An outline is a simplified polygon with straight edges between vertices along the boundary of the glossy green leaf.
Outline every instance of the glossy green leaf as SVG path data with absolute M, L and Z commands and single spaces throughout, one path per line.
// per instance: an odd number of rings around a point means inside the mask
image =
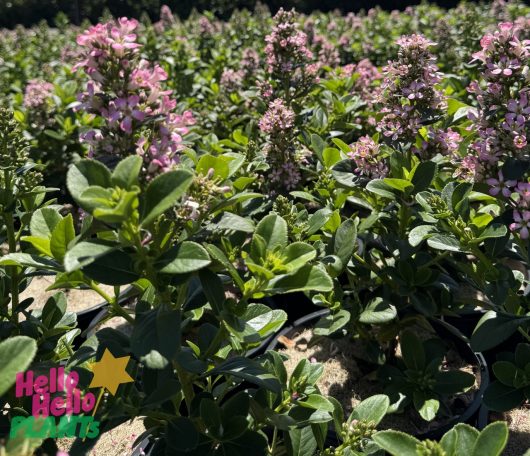
M 169 274 L 182 274 L 196 271 L 209 265 L 211 261 L 207 251 L 199 244 L 189 241 L 185 241 L 171 248 L 156 260 L 155 265 L 159 272 Z
M 37 351 L 37 345 L 35 340 L 26 336 L 14 336 L 6 340 L 0 342 L 0 366 L 3 366 L 0 370 L 0 396 L 4 395 L 11 387 L 15 384 L 17 373 L 25 371 L 30 365 Z
M 193 174 L 187 170 L 182 169 L 167 172 L 158 176 L 151 181 L 147 187 L 145 192 L 145 196 L 141 206 L 142 210 L 141 222 L 144 227 L 153 222 L 156 218 L 175 205 L 180 197 L 185 193 L 191 184 L 193 179 Z

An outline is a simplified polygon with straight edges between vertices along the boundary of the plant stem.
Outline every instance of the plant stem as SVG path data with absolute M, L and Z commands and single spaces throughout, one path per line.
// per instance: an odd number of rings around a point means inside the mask
M 115 314 L 120 316 L 126 319 L 129 323 L 134 324 L 135 320 L 122 308 L 118 302 L 117 298 L 112 298 L 106 293 L 97 285 L 93 282 L 90 287 L 96 292 L 104 299 L 108 302 Z
M 275 451 L 276 449 L 278 433 L 278 428 L 276 427 L 274 427 L 272 443 L 271 444 L 270 451 L 270 455 L 273 456 L 274 456 Z
M 521 335 L 529 342 L 530 342 L 530 335 L 525 332 L 521 327 L 518 327 L 518 330 Z
M 175 369 L 179 381 L 181 385 L 182 392 L 185 400 L 188 411 L 191 411 L 191 406 L 194 396 L 193 383 L 188 372 L 185 371 L 177 360 L 179 355 L 181 351 L 181 340 L 182 310 L 180 305 L 174 310 L 177 312 L 176 325 L 177 330 L 179 335 L 179 341 L 176 345 L 176 351 L 174 360 L 172 364 Z
M 14 267 L 10 267 L 11 273 L 11 287 L 12 309 L 12 318 L 15 323 L 18 323 L 18 314 L 17 310 L 19 303 L 19 277 L 18 273 L 17 266 L 12 266 Z M 6 229 L 9 248 L 9 253 L 15 253 L 17 245 L 16 240 L 14 226 L 14 221 L 13 214 L 9 212 L 4 213 L 4 218 Z

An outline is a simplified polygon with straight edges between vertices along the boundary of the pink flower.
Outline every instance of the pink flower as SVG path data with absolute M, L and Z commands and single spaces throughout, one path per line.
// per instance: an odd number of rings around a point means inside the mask
M 385 162 L 381 157 L 379 145 L 371 138 L 367 136 L 363 136 L 358 139 L 358 141 L 350 146 L 351 150 L 347 155 L 353 160 L 354 160 L 357 167 L 355 170 L 356 173 L 371 178 L 383 178 L 387 176 L 388 172 L 388 167 Z
M 491 187 L 489 191 L 490 195 L 495 196 L 500 193 L 504 196 L 508 198 L 511 196 L 512 192 L 510 189 L 514 187 L 518 182 L 514 180 L 509 180 L 505 181 L 502 171 L 499 171 L 498 175 L 498 179 L 490 178 L 486 180 L 487 184 Z
M 526 210 L 522 211 L 522 215 L 519 211 L 514 210 L 513 215 L 514 223 L 510 224 L 510 230 L 513 232 L 519 231 L 521 239 L 525 240 L 529 238 L 530 218 L 530 211 Z
M 47 100 L 53 93 L 54 89 L 54 85 L 48 82 L 35 79 L 31 79 L 33 80 L 29 80 L 28 84 L 25 89 L 24 98 L 24 107 L 31 109 L 45 109 Z
M 120 123 L 120 127 L 125 133 L 131 134 L 132 132 L 133 119 L 141 122 L 146 118 L 146 113 L 138 109 L 137 109 L 140 99 L 139 95 L 130 95 L 127 99 L 119 98 L 114 102 L 117 109 L 120 111 L 122 119 Z

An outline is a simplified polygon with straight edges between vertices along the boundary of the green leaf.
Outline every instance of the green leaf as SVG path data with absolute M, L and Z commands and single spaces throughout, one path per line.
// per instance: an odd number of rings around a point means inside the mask
M 38 270 L 53 271 L 60 271 L 61 269 L 60 265 L 56 262 L 36 255 L 32 255 L 23 253 L 11 253 L 0 258 L 0 265 L 11 266 L 17 266 L 30 267 L 34 268 Z
M 217 439 L 221 439 L 223 434 L 223 427 L 221 419 L 221 408 L 211 399 L 205 398 L 200 401 L 200 415 L 203 422 L 207 430 L 207 432 Z
M 341 156 L 340 151 L 334 148 L 333 148 L 328 147 L 324 149 L 322 156 L 323 164 L 328 168 L 330 168 L 338 162 L 341 158 Z
M 189 452 L 196 448 L 199 442 L 199 435 L 193 422 L 188 418 L 180 416 L 182 417 L 177 417 L 168 422 L 166 436 L 166 441 L 170 449 L 172 449 L 184 452 Z
M 436 227 L 432 225 L 421 225 L 412 229 L 409 234 L 408 237 L 409 244 L 414 247 L 416 247 L 422 243 L 426 239 L 432 236 L 434 231 L 435 233 Z
M 394 319 L 397 315 L 397 309 L 390 302 L 380 297 L 377 297 L 372 299 L 361 313 L 359 317 L 359 322 L 367 324 L 377 324 L 386 323 Z
M 476 440 L 471 456 L 500 456 L 506 445 L 508 438 L 508 427 L 505 422 L 497 421 L 498 422 L 491 423 L 485 427 Z
M 310 426 L 307 426 L 300 429 L 290 429 L 286 435 L 287 456 L 304 456 L 313 455 L 317 449 L 317 443 Z
M 371 421 L 378 425 L 385 416 L 390 405 L 390 401 L 387 395 L 380 394 L 379 395 L 375 395 L 368 398 L 359 403 L 352 412 L 348 420 L 349 423 L 353 420 L 360 420 Z
M 378 195 L 388 199 L 395 200 L 396 196 L 393 192 L 391 186 L 381 179 L 374 179 L 367 184 L 366 189 Z M 409 181 L 404 181 L 407 182 Z
M 458 448 L 458 435 L 454 428 L 444 434 L 439 443 L 442 448 L 445 452 L 446 456 L 458 456 L 457 450 Z
M 340 148 L 340 150 L 346 154 L 350 152 L 351 151 L 351 147 L 343 141 L 341 139 L 334 137 L 336 138 L 332 138 L 332 142 Z
M 58 211 L 52 208 L 45 207 L 39 209 L 34 212 L 31 218 L 30 225 L 30 231 L 32 236 L 36 237 L 49 239 L 53 230 L 56 226 L 62 219 L 62 218 Z
M 271 280 L 268 285 L 266 291 L 270 293 L 285 293 L 299 291 L 319 291 L 324 292 L 333 290 L 333 282 L 325 270 L 321 265 L 311 266 L 313 265 L 306 265 L 300 269 L 294 274 L 280 276 Z
M 498 223 L 493 223 L 484 229 L 480 235 L 476 238 L 470 241 L 471 244 L 479 243 L 487 239 L 494 238 L 501 238 L 507 234 L 507 230 L 506 226 Z
M 116 202 L 112 200 L 112 192 L 109 191 L 109 198 L 98 203 L 93 198 L 91 202 L 87 197 L 87 193 L 91 191 L 92 187 L 88 189 L 81 195 L 81 199 L 85 202 L 87 207 L 92 207 L 93 211 L 92 215 L 97 219 L 109 224 L 119 224 L 131 219 L 134 215 L 134 213 L 138 206 L 138 195 L 141 190 L 137 187 L 130 191 L 125 191 L 120 193 L 120 199 Z
M 479 321 L 471 337 L 471 345 L 474 351 L 484 351 L 492 348 L 506 340 L 522 326 L 530 322 L 530 316 L 519 317 L 508 314 L 499 313 L 492 311 L 488 311 Z
M 422 418 L 426 421 L 431 421 L 435 418 L 440 406 L 440 402 L 436 399 L 432 398 L 428 398 L 422 393 L 415 391 L 413 397 L 414 406 Z
M 255 225 L 253 221 L 230 212 L 224 212 L 220 220 L 216 223 L 215 228 L 221 230 L 235 231 L 239 231 L 249 233 L 253 233 L 255 229 Z
M 111 174 L 107 167 L 95 160 L 84 159 L 71 166 L 67 174 L 67 187 L 73 198 L 79 203 L 81 194 L 90 186 L 97 186 L 105 188 L 111 186 Z
M 411 181 L 414 186 L 414 193 L 416 193 L 428 189 L 436 174 L 437 166 L 434 162 L 430 161 L 425 161 L 419 163 L 414 169 L 412 174 Z
M 327 145 L 323 139 L 319 136 L 315 134 L 311 134 L 311 146 L 313 151 L 316 154 L 320 161 L 322 161 L 322 155 L 324 150 L 327 146 Z
M 213 171 L 213 177 L 223 180 L 227 179 L 229 175 L 229 167 L 227 161 L 221 157 L 217 157 L 209 154 L 206 154 L 201 157 L 198 162 L 196 168 L 196 173 L 201 174 L 205 176 L 209 173 L 211 168 Z
M 355 163 L 352 159 L 347 159 L 339 162 L 333 166 L 332 170 L 332 174 L 336 181 L 342 186 L 348 188 L 355 188 L 359 186 L 357 184 L 358 178 L 354 171 L 356 167 Z
M 409 181 L 404 179 L 390 178 L 386 178 L 382 180 L 386 185 L 400 192 L 404 192 L 413 187 L 412 183 Z
M 75 237 L 75 233 L 72 214 L 69 214 L 59 221 L 53 230 L 51 235 L 50 246 L 51 254 L 52 252 L 54 258 L 61 262 L 62 262 L 68 249 L 68 245 L 72 242 Z
M 330 209 L 326 208 L 322 208 L 324 209 L 320 209 L 311 215 L 308 220 L 309 228 L 308 226 L 307 234 L 311 235 L 315 233 L 325 225 L 331 217 L 333 213 Z
M 500 412 L 507 411 L 518 407 L 524 402 L 525 396 L 522 389 L 518 389 L 505 385 L 499 381 L 494 381 L 489 385 L 484 394 L 483 401 L 488 409 Z
M 30 365 L 37 351 L 37 345 L 35 340 L 26 336 L 14 336 L 0 343 L 0 366 L 2 366 L 0 373 L 0 396 L 4 395 L 11 387 L 15 383 L 17 373 L 25 371 Z
M 476 441 L 479 435 L 479 431 L 469 425 L 462 423 L 458 423 L 453 429 L 457 435 L 457 442 L 459 454 L 463 454 L 467 455 L 471 454 Z
M 113 252 L 117 249 L 117 245 L 106 241 L 98 240 L 88 241 L 81 242 L 69 249 L 64 258 L 64 264 L 66 272 L 72 272 L 81 268 L 93 262 L 98 258 Z
M 151 181 L 147 187 L 145 193 L 145 198 L 142 205 L 142 218 L 141 222 L 142 226 L 148 225 L 167 210 L 175 205 L 177 201 L 187 190 L 191 184 L 193 179 L 193 174 L 186 170 L 181 169 L 167 172 L 158 176 Z
M 465 391 L 474 385 L 475 381 L 474 375 L 463 371 L 454 370 L 452 371 L 445 371 L 439 372 L 435 375 L 436 383 L 435 390 L 441 394 L 450 395 Z
M 492 367 L 494 373 L 496 377 L 499 381 L 505 385 L 512 387 L 514 386 L 514 380 L 516 376 L 517 372 L 517 367 L 513 363 L 506 361 L 501 360 L 494 363 Z
M 333 252 L 342 262 L 346 266 L 354 251 L 357 237 L 357 229 L 353 220 L 349 219 L 343 222 L 335 232 L 333 240 Z
M 332 403 L 320 394 L 310 394 L 303 400 L 297 402 L 297 404 L 303 407 L 310 408 L 316 410 L 321 410 L 330 412 L 334 412 L 334 407 Z
M 334 333 L 345 326 L 350 319 L 350 312 L 344 309 L 341 309 L 336 312 L 331 313 L 321 318 L 317 323 L 314 328 L 314 334 L 318 336 L 328 336 Z
M 132 155 L 120 161 L 112 173 L 111 178 L 112 185 L 128 190 L 139 184 L 139 173 L 140 173 L 143 161 L 141 157 L 136 155 Z
M 263 339 L 281 329 L 287 320 L 287 313 L 280 309 L 271 309 L 265 305 L 261 304 L 250 304 L 242 318 L 254 331 L 258 332 Z
M 422 342 L 412 330 L 404 330 L 400 336 L 400 343 L 403 361 L 408 369 L 416 370 L 420 371 L 424 369 L 426 364 L 425 353 Z
M 207 251 L 199 244 L 189 241 L 183 241 L 183 242 L 171 248 L 159 257 L 155 262 L 155 266 L 161 273 L 172 274 L 182 274 L 196 271 L 209 265 L 211 261 Z
M 427 240 L 427 244 L 431 247 L 438 250 L 445 250 L 459 252 L 463 252 L 459 241 L 452 235 L 440 233 L 435 233 Z
M 37 251 L 47 256 L 52 257 L 52 253 L 50 249 L 50 239 L 46 238 L 31 236 L 22 236 L 21 241 L 30 243 Z
M 222 374 L 229 375 L 246 380 L 259 386 L 267 389 L 279 395 L 281 391 L 281 386 L 277 379 L 260 365 L 260 364 L 253 360 L 243 357 L 236 356 L 224 362 L 217 367 L 209 371 L 205 375 L 209 376 Z
M 66 311 L 67 306 L 66 295 L 62 292 L 56 293 L 47 300 L 43 309 L 42 310 L 42 321 L 46 328 L 51 329 L 55 327 L 55 325 L 61 321 Z
M 419 440 L 409 435 L 399 431 L 389 430 L 376 432 L 372 437 L 372 438 L 379 446 L 393 456 L 417 456 L 416 449 L 417 445 L 421 443 Z
M 288 245 L 284 252 L 282 256 L 283 263 L 288 269 L 289 273 L 296 271 L 308 263 L 316 257 L 316 252 L 314 248 L 310 245 L 306 243 L 302 242 L 295 242 Z
M 284 249 L 287 245 L 288 237 L 288 231 L 287 224 L 283 218 L 276 214 L 269 214 L 260 221 L 257 226 L 255 232 L 265 240 L 267 250 L 273 250 L 276 248 Z
M 516 348 L 515 353 L 515 361 L 518 366 L 522 368 L 523 368 L 529 364 L 530 364 L 530 344 L 526 343 L 519 343 Z

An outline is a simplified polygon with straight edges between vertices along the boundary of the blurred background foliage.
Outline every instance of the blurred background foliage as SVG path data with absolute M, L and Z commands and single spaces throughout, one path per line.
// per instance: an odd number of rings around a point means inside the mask
M 194 8 L 199 11 L 208 10 L 212 11 L 221 18 L 225 19 L 229 17 L 234 10 L 245 8 L 252 10 L 256 7 L 257 0 L 83 0 L 0 0 L 0 27 L 12 28 L 18 24 L 29 26 L 44 20 L 52 25 L 58 13 L 64 13 L 73 24 L 78 24 L 85 19 L 95 22 L 108 11 L 115 17 L 124 16 L 139 18 L 143 13 L 147 13 L 152 20 L 157 20 L 162 5 L 167 4 L 173 12 L 183 19 L 187 18 Z M 362 9 L 368 9 L 377 5 L 386 10 L 403 9 L 410 5 L 418 4 L 420 1 L 386 0 L 262 0 L 270 9 L 273 13 L 281 7 L 288 8 L 294 7 L 300 12 L 308 13 L 314 10 L 328 11 L 336 9 L 356 12 Z M 454 7 L 458 1 L 443 0 L 435 2 L 440 6 L 447 7 Z

